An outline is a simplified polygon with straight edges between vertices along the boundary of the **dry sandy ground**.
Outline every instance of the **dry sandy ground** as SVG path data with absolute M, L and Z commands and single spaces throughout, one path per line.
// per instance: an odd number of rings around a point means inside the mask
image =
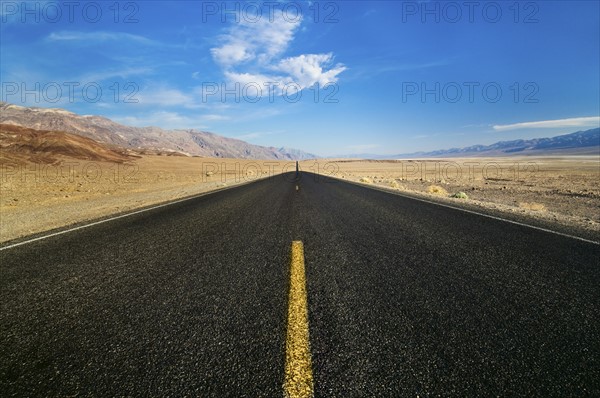
M 600 232 L 600 156 L 579 157 L 522 157 L 443 159 L 381 161 L 351 160 L 337 160 L 302 163 L 302 168 L 318 171 L 325 175 L 404 192 L 457 205 L 468 203 L 475 206 L 542 220 L 596 233 Z M 469 198 L 463 199 L 450 197 L 462 191 Z
M 295 162 L 287 162 L 197 158 L 148 155 L 127 163 L 96 162 L 64 159 L 59 165 L 52 165 L 31 163 L 18 165 L 8 163 L 0 164 L 0 243 L 40 232 L 208 191 L 294 170 Z M 387 161 L 327 160 L 301 162 L 301 169 L 339 178 L 387 188 L 450 203 L 471 205 L 548 221 L 600 233 L 600 159 L 596 157 L 560 157 L 516 158 Z M 450 198 L 450 195 L 463 191 L 469 199 Z
M 140 159 L 125 163 L 97 162 L 65 159 L 58 165 L 34 163 L 21 164 L 7 163 L 0 164 L 0 242 L 6 241 L 40 232 L 163 202 L 271 176 L 295 169 L 295 163 L 289 162 L 177 157 L 173 156 L 144 156 Z

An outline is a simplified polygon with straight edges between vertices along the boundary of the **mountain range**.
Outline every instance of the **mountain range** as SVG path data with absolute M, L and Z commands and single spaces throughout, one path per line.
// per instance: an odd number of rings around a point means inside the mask
M 123 153 L 122 148 L 136 154 L 150 153 L 167 155 L 194 156 L 225 158 L 254 159 L 300 160 L 317 158 L 319 156 L 294 149 L 283 147 L 279 148 L 254 145 L 240 140 L 221 136 L 213 133 L 191 129 L 185 130 L 167 130 L 156 127 L 134 127 L 122 125 L 102 116 L 79 115 L 62 109 L 26 107 L 0 102 L 0 125 L 12 125 L 43 132 L 61 132 L 84 137 L 105 145 L 116 153 Z M 474 145 L 468 147 L 393 155 L 364 154 L 340 156 L 346 158 L 391 159 L 442 157 L 482 157 L 528 155 L 600 155 L 600 128 L 591 129 L 548 138 L 524 139 L 498 142 L 490 145 Z M 43 137 L 29 130 L 27 134 L 28 144 L 42 145 L 41 141 Z M 69 146 L 76 142 L 76 138 L 53 134 L 54 146 L 60 137 L 69 142 Z M 5 132 L 4 138 L 14 140 L 16 131 Z M 14 148 L 20 148 L 22 144 L 14 141 Z
M 63 132 L 82 136 L 104 144 L 127 149 L 131 149 L 143 154 L 147 151 L 173 155 L 196 156 L 224 158 L 255 159 L 299 160 L 316 158 L 316 156 L 299 150 L 284 148 L 267 147 L 255 145 L 239 140 L 222 136 L 208 132 L 191 129 L 187 130 L 167 130 L 156 127 L 134 127 L 122 125 L 102 116 L 79 115 L 62 109 L 26 107 L 0 102 L 0 124 L 15 125 L 31 129 L 46 131 Z
M 460 148 L 455 148 L 431 151 L 392 155 L 361 154 L 357 155 L 343 156 L 353 158 L 382 159 L 432 158 L 439 157 L 479 157 L 541 155 L 600 155 L 600 127 L 547 138 L 523 139 L 497 142 L 490 145 L 476 145 Z

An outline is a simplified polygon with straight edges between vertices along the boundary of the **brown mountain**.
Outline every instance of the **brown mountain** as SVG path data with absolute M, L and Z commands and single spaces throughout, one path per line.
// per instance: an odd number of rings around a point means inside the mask
M 28 162 L 32 162 L 44 164 L 52 164 L 57 163 L 66 158 L 94 161 L 105 161 L 121 163 L 128 160 L 133 160 L 134 156 L 121 149 L 97 142 L 89 138 L 58 131 L 37 130 L 9 124 L 0 124 L 0 163 L 22 164 Z
M 156 127 L 132 127 L 119 124 L 107 118 L 99 116 L 84 116 L 60 109 L 43 108 L 19 106 L 0 101 L 0 123 L 16 125 L 32 129 L 50 131 L 60 131 L 85 137 L 101 143 L 142 151 L 144 150 L 179 153 L 190 156 L 198 156 L 228 158 L 297 160 L 312 158 L 317 156 L 300 151 L 284 148 L 266 147 L 250 144 L 240 140 L 224 137 L 213 133 L 195 130 L 166 130 Z

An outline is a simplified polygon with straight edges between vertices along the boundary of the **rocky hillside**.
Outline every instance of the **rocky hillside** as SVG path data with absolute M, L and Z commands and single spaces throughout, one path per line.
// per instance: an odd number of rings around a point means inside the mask
M 317 157 L 298 150 L 283 148 L 266 147 L 250 144 L 240 140 L 225 137 L 207 132 L 195 130 L 166 130 L 156 127 L 132 127 L 119 124 L 107 118 L 99 116 L 79 115 L 60 109 L 25 107 L 15 105 L 0 101 L 0 123 L 15 125 L 37 130 L 54 131 L 59 131 L 86 137 L 98 142 L 130 149 L 180 153 L 189 156 L 198 156 L 226 158 L 261 159 L 299 160 Z
M 37 130 L 9 124 L 0 124 L 0 163 L 21 164 L 29 162 L 34 162 L 40 164 L 53 164 L 65 159 L 74 159 L 94 161 L 106 161 L 120 163 L 134 159 L 135 155 L 108 145 L 99 143 L 89 138 L 58 131 L 51 131 Z

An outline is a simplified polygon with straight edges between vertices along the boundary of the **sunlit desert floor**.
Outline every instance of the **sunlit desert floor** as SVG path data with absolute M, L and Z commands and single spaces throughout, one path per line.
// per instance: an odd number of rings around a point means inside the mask
M 600 156 L 577 157 L 527 157 L 440 159 L 387 161 L 383 160 L 347 160 L 343 159 L 302 163 L 303 169 L 319 170 L 322 174 L 406 193 L 456 205 L 467 204 L 485 209 L 516 214 L 589 231 L 600 232 Z
M 2 242 L 48 230 L 124 212 L 239 184 L 262 178 L 272 177 L 286 171 L 295 170 L 295 162 L 197 158 L 171 156 L 144 156 L 126 163 L 94 162 L 65 159 L 58 165 L 51 165 L 35 163 L 19 164 L 6 163 L 0 164 L 2 173 L 0 177 L 0 238 Z
M 52 165 L 32 163 L 20 164 L 1 163 L 0 188 L 0 241 L 6 241 L 49 230 L 198 194 L 263 178 L 273 177 L 287 171 L 295 171 L 295 162 L 176 157 L 148 155 L 125 163 L 93 162 L 65 159 L 59 164 Z M 300 163 L 301 170 L 326 175 L 458 205 L 464 204 L 511 213 L 596 232 L 600 231 L 600 159 L 596 157 L 514 157 L 508 158 L 489 158 L 408 160 L 396 161 L 334 160 L 304 161 Z M 461 198 L 451 197 L 461 192 Z

